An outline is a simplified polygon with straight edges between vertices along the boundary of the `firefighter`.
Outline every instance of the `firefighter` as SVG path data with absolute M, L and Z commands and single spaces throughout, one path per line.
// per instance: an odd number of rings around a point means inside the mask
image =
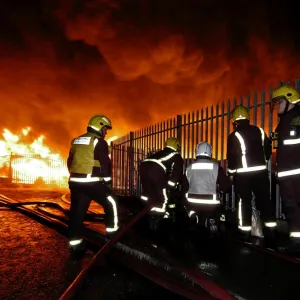
M 149 156 L 141 162 L 140 169 L 140 178 L 143 189 L 141 200 L 144 201 L 149 201 L 154 206 L 151 210 L 151 214 L 156 220 L 162 217 L 168 217 L 169 215 L 168 209 L 169 205 L 168 200 L 178 187 L 179 184 L 182 179 L 183 169 L 183 160 L 180 153 L 180 141 L 174 137 L 170 137 L 166 141 L 163 149 Z M 171 203 L 169 208 L 173 208 L 174 203 Z
M 71 197 L 70 217 L 69 226 L 69 245 L 71 253 L 76 255 L 84 252 L 85 248 L 82 237 L 83 227 L 83 221 L 92 199 L 103 206 L 105 214 L 104 220 L 106 227 L 106 235 L 110 237 L 118 228 L 118 215 L 116 197 L 109 187 L 111 183 L 111 161 L 109 157 L 108 143 L 104 140 L 108 129 L 112 129 L 111 121 L 105 115 L 95 115 L 89 120 L 86 133 L 72 140 L 67 165 L 70 173 L 69 182 L 69 186 Z
M 270 199 L 270 184 L 267 167 L 267 162 L 270 158 L 272 149 L 271 141 L 267 136 L 263 129 L 250 124 L 250 109 L 242 105 L 238 105 L 231 113 L 234 130 L 228 137 L 227 144 L 227 150 L 228 172 L 230 176 L 233 176 L 233 182 L 237 195 L 239 196 L 238 225 L 241 234 L 246 237 L 250 237 L 251 233 L 252 207 L 252 193 L 254 194 L 256 207 L 260 212 L 261 219 L 263 223 L 263 233 L 266 241 L 270 241 L 274 239 L 274 230 L 276 226 L 275 210 Z
M 223 168 L 217 161 L 212 158 L 212 146 L 206 142 L 202 142 L 197 145 L 195 152 L 196 158 L 194 162 L 187 167 L 186 173 L 189 184 L 189 188 L 187 198 L 187 206 L 190 218 L 196 223 L 203 225 L 213 232 L 217 230 L 217 224 L 216 219 L 218 219 L 221 211 L 220 204 L 219 192 L 225 193 L 229 191 L 231 186 L 231 180 L 226 175 Z
M 300 94 L 293 86 L 283 85 L 272 92 L 271 99 L 272 107 L 276 106 L 277 112 L 280 119 L 274 134 L 275 146 L 277 150 L 276 165 L 277 163 L 277 177 L 280 190 L 280 194 L 282 201 L 283 210 L 289 226 L 289 233 L 290 241 L 286 247 L 300 251 L 300 165 L 300 107 L 298 103 L 300 102 Z

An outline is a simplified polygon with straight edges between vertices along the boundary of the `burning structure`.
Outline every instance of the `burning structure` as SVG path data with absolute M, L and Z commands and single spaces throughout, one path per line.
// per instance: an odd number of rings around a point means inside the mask
M 28 127 L 21 130 L 20 134 L 14 134 L 7 129 L 4 129 L 3 134 L 3 139 L 0 139 L 0 179 L 3 184 L 15 184 L 19 185 L 28 184 L 41 187 L 47 185 L 64 188 L 67 187 L 68 172 L 65 160 L 58 154 L 53 153 L 48 147 L 44 145 L 45 136 L 41 135 L 35 138 L 30 134 L 32 130 Z

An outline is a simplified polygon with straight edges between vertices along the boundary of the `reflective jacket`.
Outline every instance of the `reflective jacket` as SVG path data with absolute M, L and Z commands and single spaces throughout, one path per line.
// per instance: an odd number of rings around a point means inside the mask
M 146 158 L 143 162 L 152 162 L 158 164 L 165 172 L 166 176 L 168 176 L 168 184 L 170 187 L 174 187 L 180 182 L 183 172 L 183 164 L 184 166 L 183 160 L 179 152 L 175 151 L 172 148 L 166 147 L 164 149 L 157 152 L 153 154 Z
M 266 161 L 270 159 L 272 149 L 271 140 L 267 136 L 263 129 L 253 125 L 251 125 L 247 122 L 240 121 L 239 125 L 234 132 L 233 132 L 228 136 L 227 145 L 227 152 L 228 172 L 233 174 L 234 173 L 242 173 L 263 170 L 267 169 Z
M 191 164 L 187 167 L 186 172 L 187 178 L 189 182 L 189 187 L 187 200 L 192 203 L 205 204 L 219 204 L 218 192 L 217 190 L 219 185 L 220 191 L 224 192 L 228 191 L 231 185 L 231 181 L 226 175 L 222 167 L 213 159 L 202 156 L 200 156 Z
M 78 182 L 111 181 L 111 161 L 109 157 L 108 145 L 106 141 L 95 132 L 88 132 L 72 140 L 68 159 L 67 164 L 70 174 L 69 181 Z
M 278 176 L 280 178 L 300 174 L 300 111 L 300 107 L 296 105 L 295 107 L 280 117 L 279 123 L 275 131 L 278 133 L 278 137 L 277 158 L 276 157 Z

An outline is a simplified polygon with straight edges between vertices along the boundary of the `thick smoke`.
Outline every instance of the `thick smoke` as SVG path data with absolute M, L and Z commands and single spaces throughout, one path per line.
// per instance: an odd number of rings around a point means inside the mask
M 196 109 L 259 89 L 282 80 L 293 79 L 300 74 L 300 61 L 297 55 L 299 41 L 291 28 L 295 28 L 298 18 L 291 6 L 274 1 L 273 6 L 262 1 L 232 1 L 128 0 L 118 1 L 100 0 L 88 1 L 55 0 L 15 1 L 0 4 L 0 93 L 2 117 L 2 126 L 14 130 L 27 126 L 45 135 L 49 144 L 66 154 L 70 139 L 85 130 L 87 120 L 95 113 L 103 113 L 111 117 L 114 127 L 111 135 L 121 135 L 125 133 L 184 112 Z

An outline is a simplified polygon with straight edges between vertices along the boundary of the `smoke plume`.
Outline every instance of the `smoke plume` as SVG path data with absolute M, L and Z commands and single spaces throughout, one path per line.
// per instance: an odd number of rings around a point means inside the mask
M 59 0 L 10 1 L 0 4 L 0 92 L 2 119 L 2 126 L 14 130 L 29 126 L 46 136 L 47 142 L 66 155 L 71 138 L 85 131 L 87 121 L 93 114 L 102 113 L 110 117 L 113 123 L 112 135 L 120 135 L 170 117 L 264 88 L 283 80 L 292 80 L 300 74 L 300 60 L 297 54 L 299 39 L 297 35 L 298 17 L 292 6 L 287 4 L 283 6 L 280 1 L 274 1 L 271 8 L 268 1 L 246 1 L 144 0 Z

